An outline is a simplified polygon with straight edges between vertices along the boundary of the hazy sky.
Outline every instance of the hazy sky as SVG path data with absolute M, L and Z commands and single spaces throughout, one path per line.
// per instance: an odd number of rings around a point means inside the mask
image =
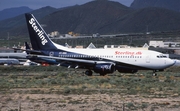
M 0 11 L 6 8 L 18 7 L 23 6 L 28 6 L 29 8 L 36 9 L 46 6 L 51 6 L 57 8 L 68 6 L 70 6 L 78 4 L 80 5 L 86 3 L 90 1 L 94 1 L 92 0 L 0 0 Z M 134 1 L 132 0 L 110 0 L 113 1 L 117 1 L 124 5 L 129 6 L 130 6 L 130 4 Z

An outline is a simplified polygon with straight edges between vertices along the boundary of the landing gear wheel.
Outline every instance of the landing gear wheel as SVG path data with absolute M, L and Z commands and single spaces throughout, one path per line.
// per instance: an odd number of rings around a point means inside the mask
M 100 73 L 100 76 L 105 76 L 107 74 L 103 73 Z
M 155 73 L 153 73 L 153 76 L 157 76 L 157 74 Z
M 85 73 L 85 75 L 90 76 L 92 76 L 92 71 L 90 70 L 86 70 Z
M 157 76 L 155 69 L 153 72 L 153 76 Z

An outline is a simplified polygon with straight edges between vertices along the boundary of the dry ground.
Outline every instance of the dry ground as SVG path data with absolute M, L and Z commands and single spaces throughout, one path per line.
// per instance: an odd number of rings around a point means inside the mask
M 101 77 L 97 76 L 89 77 L 84 76 L 75 74 L 66 69 L 62 69 L 54 67 L 44 67 L 32 67 L 26 69 L 19 67 L 10 67 L 8 68 L 1 68 L 0 85 L 0 111 L 180 111 L 180 78 L 179 67 L 175 67 L 174 69 L 169 69 L 164 72 L 160 73 L 158 77 L 151 77 L 148 72 L 144 72 L 145 76 L 139 75 L 131 75 L 121 76 L 123 75 Z M 28 71 L 28 75 L 22 76 L 22 74 L 27 73 Z M 71 90 L 71 92 L 67 91 Z
M 124 95 L 114 94 L 95 94 L 87 95 L 79 94 L 81 95 L 75 94 L 68 95 L 48 94 L 22 94 L 14 93 L 12 94 L 0 94 L 1 101 L 0 103 L 0 107 L 1 111 L 31 111 L 129 111 L 133 110 L 138 111 L 179 111 L 180 109 L 180 97 L 179 97 L 157 98 L 148 96 L 144 97 L 145 96 L 135 95 Z

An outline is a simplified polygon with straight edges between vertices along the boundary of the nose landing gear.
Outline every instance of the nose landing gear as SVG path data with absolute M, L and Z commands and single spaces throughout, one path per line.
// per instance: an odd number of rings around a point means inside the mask
M 157 76 L 157 73 L 155 72 L 154 71 L 153 76 Z
M 156 74 L 157 70 L 154 70 L 152 76 L 157 76 L 157 72 Z

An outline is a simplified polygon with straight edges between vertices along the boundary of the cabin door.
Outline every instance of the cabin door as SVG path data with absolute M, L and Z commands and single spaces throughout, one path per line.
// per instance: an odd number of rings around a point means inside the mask
M 146 58 L 146 63 L 150 63 L 150 55 L 147 55 Z

